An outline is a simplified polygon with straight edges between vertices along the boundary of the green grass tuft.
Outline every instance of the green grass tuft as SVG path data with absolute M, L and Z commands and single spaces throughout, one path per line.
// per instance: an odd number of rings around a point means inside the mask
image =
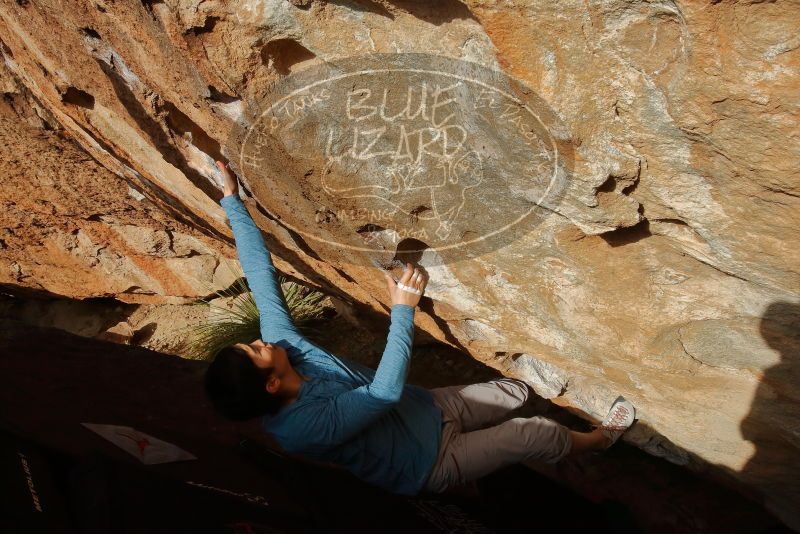
M 234 343 L 249 343 L 260 338 L 260 315 L 252 294 L 240 269 L 236 268 L 238 276 L 234 283 L 227 288 L 213 291 L 212 296 L 198 300 L 195 304 L 210 307 L 208 321 L 186 327 L 186 341 L 184 345 L 184 357 L 192 359 L 209 360 L 221 349 Z M 313 324 L 323 317 L 324 306 L 322 302 L 326 297 L 323 293 L 303 286 L 287 279 L 284 275 L 279 275 L 278 280 L 280 284 L 291 316 L 300 333 L 314 341 L 318 340 L 320 332 Z M 216 304 L 218 298 L 228 305 Z

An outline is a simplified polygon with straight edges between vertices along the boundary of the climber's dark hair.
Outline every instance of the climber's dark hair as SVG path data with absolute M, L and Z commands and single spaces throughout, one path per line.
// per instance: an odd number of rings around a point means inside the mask
M 229 346 L 219 350 L 205 372 L 205 386 L 206 392 L 215 409 L 229 420 L 244 421 L 267 414 L 274 414 L 279 410 L 281 399 L 265 390 L 265 383 L 275 369 L 259 369 L 244 351 L 233 346 Z

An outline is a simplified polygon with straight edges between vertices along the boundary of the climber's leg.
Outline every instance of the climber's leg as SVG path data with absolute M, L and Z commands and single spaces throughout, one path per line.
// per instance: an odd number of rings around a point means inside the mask
M 590 432 L 584 432 L 570 431 L 572 442 L 572 446 L 568 456 L 572 456 L 584 452 L 605 450 L 610 444 L 610 440 L 607 439 L 602 432 L 602 429 L 598 428 Z
M 431 390 L 439 406 L 447 409 L 456 421 L 459 432 L 468 432 L 486 427 L 500 422 L 507 413 L 525 404 L 530 394 L 530 389 L 524 381 L 505 377 L 484 383 L 436 388 Z
M 568 429 L 552 420 L 541 417 L 515 418 L 495 426 L 480 430 L 463 433 L 450 432 L 443 435 L 444 443 L 437 462 L 426 485 L 426 490 L 437 493 L 445 491 L 449 487 L 475 480 L 500 468 L 525 460 L 537 460 L 547 463 L 555 463 L 568 454 L 572 447 L 572 435 Z

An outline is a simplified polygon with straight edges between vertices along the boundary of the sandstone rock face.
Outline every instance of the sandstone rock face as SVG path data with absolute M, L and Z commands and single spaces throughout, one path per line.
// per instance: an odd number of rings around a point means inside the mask
M 0 111 L 0 167 L 5 178 L 0 193 L 2 235 L 0 239 L 0 284 L 17 289 L 81 298 L 113 296 L 128 302 L 152 302 L 177 301 L 209 294 L 221 284 L 229 283 L 234 274 L 223 255 L 233 255 L 227 243 L 204 235 L 191 225 L 153 203 L 140 191 L 141 185 L 127 182 L 99 164 L 73 141 L 45 109 L 37 107 L 29 92 L 4 70 L 6 84 L 4 105 Z
M 528 380 L 540 393 L 591 418 L 601 418 L 618 393 L 635 401 L 641 421 L 625 438 L 674 462 L 725 474 L 756 490 L 786 522 L 800 529 L 800 396 L 796 387 L 800 380 L 800 177 L 800 3 L 787 0 L 768 3 L 722 2 L 436 2 L 434 7 L 403 1 L 335 3 L 264 0 L 136 2 L 29 0 L 0 6 L 4 115 L 2 284 L 77 297 L 146 295 L 151 300 L 197 295 L 200 282 L 214 282 L 218 256 L 232 255 L 213 159 L 230 156 L 227 137 L 249 103 L 262 97 L 273 83 L 315 64 L 373 52 L 421 52 L 472 61 L 520 80 L 547 103 L 568 130 L 573 159 L 568 189 L 548 217 L 506 246 L 464 261 L 430 265 L 431 282 L 417 318 L 420 329 L 511 375 Z M 388 309 L 382 280 L 360 255 L 302 237 L 294 228 L 300 220 L 307 232 L 322 231 L 319 206 L 301 194 L 310 169 L 287 157 L 270 183 L 246 181 L 255 198 L 248 201 L 282 270 L 371 308 Z

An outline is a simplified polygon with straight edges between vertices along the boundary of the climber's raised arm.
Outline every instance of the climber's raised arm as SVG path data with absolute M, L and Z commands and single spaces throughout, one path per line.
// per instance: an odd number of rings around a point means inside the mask
M 372 382 L 369 386 L 370 394 L 382 398 L 399 400 L 401 394 L 407 378 L 412 349 L 415 308 L 419 302 L 422 294 L 427 283 L 427 279 L 422 271 L 408 263 L 405 271 L 398 282 L 394 281 L 390 274 L 383 272 L 385 277 L 392 303 L 390 329 L 385 350 L 380 361 Z M 417 293 L 410 291 L 414 289 Z
M 261 231 L 256 225 L 239 197 L 237 179 L 224 162 L 216 161 L 217 165 L 224 177 L 223 197 L 220 202 L 230 221 L 240 262 L 260 314 L 260 324 L 262 341 L 275 342 L 281 339 L 289 340 L 300 335 L 292 320 L 278 281 L 278 274 L 272 262 L 270 254 L 265 245 Z
M 427 283 L 425 274 L 409 265 L 399 281 L 395 282 L 390 275 L 385 274 L 392 299 L 391 320 L 386 346 L 372 382 L 339 394 L 331 398 L 307 404 L 294 415 L 304 421 L 300 439 L 306 452 L 321 447 L 344 443 L 351 439 L 391 409 L 400 401 L 408 374 L 413 342 L 415 308 Z

